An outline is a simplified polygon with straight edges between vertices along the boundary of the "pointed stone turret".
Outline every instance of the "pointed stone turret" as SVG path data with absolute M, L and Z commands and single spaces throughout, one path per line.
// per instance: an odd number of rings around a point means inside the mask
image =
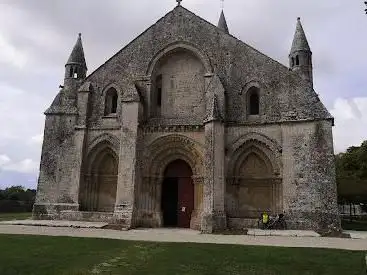
M 300 16 L 299 18 L 298 16 L 297 21 L 296 29 L 292 45 L 291 52 L 291 53 L 303 50 L 304 51 L 311 51 L 310 47 L 307 40 L 305 33 L 300 20 Z
M 215 121 L 222 121 L 222 117 L 219 110 L 217 97 L 218 96 L 214 95 L 209 103 L 207 110 L 206 119 L 205 117 L 204 123 L 207 123 Z
M 79 33 L 77 41 L 71 53 L 65 66 L 65 84 L 67 85 L 70 79 L 83 79 L 86 77 L 87 69 L 83 47 L 82 43 L 81 34 Z
M 225 32 L 225 33 L 229 34 L 229 31 L 227 23 L 225 17 L 223 10 L 222 10 L 218 24 L 218 26 L 217 27 Z
M 313 80 L 312 57 L 312 53 L 308 42 L 303 28 L 299 16 L 297 20 L 296 30 L 294 36 L 290 53 L 289 58 L 290 67 L 292 71 L 299 71 L 304 78 L 308 80 L 313 87 Z

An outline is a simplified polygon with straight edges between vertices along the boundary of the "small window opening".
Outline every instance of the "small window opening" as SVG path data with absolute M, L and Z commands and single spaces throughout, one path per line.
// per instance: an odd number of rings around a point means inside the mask
M 73 78 L 78 78 L 78 68 L 75 68 L 74 71 Z
M 249 114 L 252 115 L 259 115 L 259 108 L 260 110 L 259 103 L 259 89 L 255 87 L 251 87 L 249 91 Z
M 117 112 L 118 95 L 116 89 L 112 88 L 111 88 L 106 92 L 105 103 L 105 108 L 104 115 L 116 114 Z
M 296 65 L 299 65 L 300 61 L 299 63 L 299 56 L 297 54 L 296 59 Z
M 156 79 L 156 100 L 157 100 L 156 102 L 157 106 L 161 107 L 162 103 L 162 75 L 158 75 Z
M 69 77 L 73 77 L 73 67 L 70 67 L 69 72 Z
M 118 98 L 117 94 L 114 94 L 112 98 L 112 104 L 111 113 L 115 114 L 116 112 L 117 114 L 117 104 Z

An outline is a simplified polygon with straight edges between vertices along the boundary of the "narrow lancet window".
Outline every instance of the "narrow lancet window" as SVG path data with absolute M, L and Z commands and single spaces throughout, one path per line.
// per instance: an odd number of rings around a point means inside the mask
M 251 115 L 259 115 L 260 112 L 259 89 L 255 87 L 252 87 L 248 92 L 248 99 L 249 103 L 248 106 L 249 110 L 248 114 Z
M 117 112 L 118 95 L 116 89 L 112 88 L 111 88 L 106 92 L 105 103 L 105 110 L 104 114 L 107 115 L 116 114 Z

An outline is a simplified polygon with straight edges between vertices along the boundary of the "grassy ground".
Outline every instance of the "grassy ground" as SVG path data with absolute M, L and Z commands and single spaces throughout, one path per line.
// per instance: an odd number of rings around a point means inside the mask
M 364 274 L 364 253 L 336 250 L 292 248 L 260 247 L 206 244 L 162 243 L 135 242 L 101 239 L 34 236 L 0 235 L 0 274 L 4 275 L 17 274 L 37 275 L 108 274 L 147 274 L 151 275 L 170 274 L 176 275 L 183 274 L 187 275 L 246 274 L 271 275 L 280 274 L 295 275 L 328 274 L 336 275 L 341 274 L 355 275 Z
M 356 220 L 342 219 L 342 228 L 345 230 L 350 230 L 363 231 L 367 231 L 367 220 Z
M 32 213 L 28 212 L 24 212 L 26 213 L 0 213 L 0 221 L 17 220 L 22 220 L 30 218 L 32 215 Z

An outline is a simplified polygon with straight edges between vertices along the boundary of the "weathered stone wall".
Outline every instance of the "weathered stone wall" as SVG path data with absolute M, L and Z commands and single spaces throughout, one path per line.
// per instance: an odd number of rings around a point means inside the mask
M 237 149 L 248 142 L 254 142 L 266 151 L 275 168 L 276 177 L 282 179 L 281 200 L 276 209 L 283 209 L 288 213 L 291 226 L 301 228 L 319 228 L 332 224 L 338 226 L 331 126 L 331 116 L 320 101 L 317 95 L 303 78 L 282 65 L 181 7 L 177 7 L 135 39 L 89 76 L 83 85 L 89 96 L 76 95 L 81 82 L 68 80 L 66 90 L 57 96 L 50 109 L 53 114 L 46 117 L 46 122 L 35 216 L 40 218 L 42 213 L 56 215 L 58 210 L 78 210 L 78 176 L 88 171 L 90 152 L 101 142 L 105 142 L 119 154 L 119 166 L 115 213 L 110 219 L 131 226 L 159 226 L 159 184 L 162 171 L 169 161 L 181 157 L 192 166 L 197 186 L 195 195 L 204 193 L 202 202 L 197 198 L 199 207 L 193 223 L 195 228 L 207 221 L 200 221 L 204 203 L 212 217 L 221 212 L 225 191 L 223 173 L 229 178 L 228 172 Z M 221 127 L 208 127 L 206 136 L 204 129 L 204 111 L 208 109 L 208 99 L 215 94 L 218 99 L 220 116 L 226 120 Z M 154 111 L 154 78 L 160 73 L 168 75 L 170 80 L 164 79 L 161 116 L 157 117 Z M 247 107 L 247 92 L 253 85 L 260 90 L 260 115 L 249 118 Z M 105 92 L 113 86 L 118 92 L 117 115 L 104 116 Z M 149 145 L 164 137 L 173 136 L 170 144 L 159 143 L 161 156 L 148 151 Z M 252 222 L 244 219 L 228 221 L 228 226 L 238 226 Z M 225 148 L 217 147 L 216 131 L 224 136 Z M 62 213 L 63 217 L 83 217 L 79 214 Z M 215 156 L 215 161 L 204 160 L 204 154 Z M 152 168 L 147 170 L 149 160 Z M 84 182 L 81 176 L 80 185 Z M 75 133 L 75 126 L 79 127 Z
M 334 156 L 332 137 L 332 123 L 329 121 L 317 121 L 313 122 L 297 123 L 285 124 L 282 125 L 283 141 L 283 183 L 284 208 L 290 220 L 290 228 L 327 229 L 330 227 L 340 228 L 340 223 L 337 204 L 337 194 L 336 190 Z
M 157 84 L 152 87 L 152 93 L 153 97 L 150 105 L 156 107 L 157 111 L 153 115 L 158 117 L 169 118 L 182 118 L 186 119 L 191 118 L 201 124 L 201 118 L 205 115 L 204 73 L 205 73 L 203 65 L 200 60 L 188 51 L 178 51 L 167 55 L 162 58 L 157 65 L 154 71 L 153 82 L 160 75 L 162 78 L 162 83 L 161 106 L 157 106 Z
M 34 208 L 34 216 L 37 218 L 47 218 L 55 216 L 59 210 L 68 209 L 74 209 L 78 207 L 72 192 L 73 186 L 69 183 L 73 181 L 73 165 L 75 161 L 74 131 L 74 127 L 76 118 L 74 115 L 49 115 L 46 119 L 43 144 L 37 195 L 36 202 Z
M 322 118 L 331 117 L 319 100 L 317 95 L 297 73 L 289 71 L 288 68 L 255 50 L 232 36 L 225 34 L 219 29 L 183 8 L 178 7 L 164 17 L 129 44 L 89 76 L 88 80 L 92 82 L 96 89 L 93 99 L 92 107 L 91 126 L 100 125 L 103 114 L 103 92 L 107 86 L 113 83 L 121 93 L 129 95 L 135 92 L 134 82 L 139 79 L 150 82 L 150 73 L 154 71 L 154 58 L 162 53 L 167 48 L 177 46 L 196 49 L 195 55 L 200 59 L 205 68 L 205 73 L 216 72 L 221 80 L 226 92 L 227 106 L 226 115 L 228 123 L 247 123 L 245 91 L 253 85 L 259 86 L 261 93 L 261 122 L 276 122 L 282 120 L 292 120 Z M 150 88 L 140 93 L 145 103 L 150 101 Z M 193 120 L 192 116 L 176 120 L 181 124 L 191 124 Z M 188 97 L 182 101 L 182 108 L 192 99 Z M 175 117 L 175 114 L 167 114 L 167 116 Z M 161 124 L 166 122 L 162 119 Z

